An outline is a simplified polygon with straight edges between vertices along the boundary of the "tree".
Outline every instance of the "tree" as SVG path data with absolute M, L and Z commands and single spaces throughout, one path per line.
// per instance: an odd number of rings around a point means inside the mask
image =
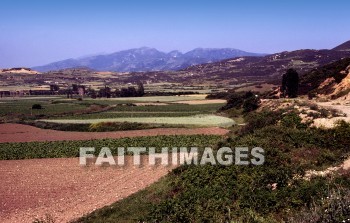
M 88 93 L 92 99 L 96 99 L 97 95 L 96 96 L 96 91 L 94 89 L 90 88 L 88 89 Z
M 289 98 L 293 98 L 297 97 L 298 93 L 299 79 L 299 75 L 296 70 L 292 69 L 288 69 L 286 73 L 282 76 L 282 85 L 281 90 L 284 96 L 288 96 Z
M 53 92 L 58 91 L 59 90 L 59 86 L 55 84 L 51 84 L 50 87 L 50 91 Z
M 67 98 L 72 98 L 73 96 L 73 92 L 72 88 L 69 88 L 66 90 Z
M 99 97 L 103 97 L 110 98 L 111 96 L 111 91 L 110 87 L 106 86 L 105 87 L 99 90 Z
M 143 96 L 145 92 L 144 91 L 144 87 L 142 82 L 139 82 L 138 85 L 138 91 L 137 89 L 138 96 L 142 97 Z
M 129 97 L 134 97 L 138 96 L 138 93 L 136 89 L 134 88 L 136 87 L 130 86 L 128 87 Z

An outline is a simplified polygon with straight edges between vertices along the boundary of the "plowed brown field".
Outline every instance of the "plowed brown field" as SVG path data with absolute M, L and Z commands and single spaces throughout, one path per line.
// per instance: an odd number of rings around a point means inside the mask
M 18 160 L 0 161 L 0 222 L 4 223 L 31 222 L 36 218 L 43 218 L 47 214 L 53 217 L 56 222 L 66 222 L 81 216 L 126 197 L 146 187 L 168 173 L 174 167 L 170 166 L 152 166 L 148 165 L 148 159 L 145 155 L 142 167 L 130 165 L 123 167 L 101 167 L 93 166 L 85 167 L 79 166 L 79 162 L 78 158 L 73 158 Z M 131 157 L 127 157 L 127 162 L 131 163 Z
M 162 128 L 142 130 L 119 131 L 113 132 L 75 132 L 59 131 L 46 129 L 42 129 L 31 126 L 19 124 L 0 124 L 0 143 L 5 142 L 22 142 L 45 141 L 51 141 L 74 140 L 88 140 L 92 139 L 115 138 L 132 137 L 145 136 L 168 135 L 192 135 L 196 134 L 213 135 L 223 135 L 229 132 L 228 130 L 217 127 L 203 128 L 193 128 L 189 129 L 185 128 Z

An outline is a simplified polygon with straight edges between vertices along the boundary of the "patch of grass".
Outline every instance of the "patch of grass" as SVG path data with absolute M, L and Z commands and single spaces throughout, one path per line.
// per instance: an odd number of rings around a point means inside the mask
M 214 115 L 195 115 L 197 116 L 173 117 L 133 117 L 117 118 L 95 119 L 42 119 L 39 121 L 46 122 L 60 123 L 83 124 L 92 124 L 102 122 L 115 122 L 122 123 L 120 122 L 139 123 L 160 124 L 197 126 L 213 126 L 226 127 L 230 127 L 236 123 L 232 119 L 220 116 Z
M 85 124 L 74 124 L 56 123 L 36 121 L 27 121 L 23 122 L 19 122 L 19 123 L 33 126 L 44 129 L 49 129 L 61 131 L 65 131 L 86 132 L 103 132 L 116 131 L 139 130 L 145 129 L 162 128 L 178 128 L 186 126 L 178 125 L 155 124 L 140 123 L 118 122 L 107 123 Z M 98 124 L 98 127 L 95 125 Z
M 46 115 L 57 114 L 75 111 L 80 110 L 87 108 L 87 106 L 76 103 L 68 104 L 53 104 L 48 100 L 12 100 L 10 101 L 8 100 L 4 103 L 0 103 L 0 117 L 18 115 L 24 116 L 28 116 L 29 117 L 33 115 Z M 36 104 L 40 104 L 42 107 L 42 109 L 32 109 L 32 106 Z
M 117 147 L 154 147 L 161 152 L 161 147 L 192 147 L 190 146 L 199 147 L 214 145 L 223 138 L 222 136 L 208 135 L 174 135 L 172 136 L 159 136 L 137 137 L 131 138 L 109 139 L 90 140 L 80 141 L 65 141 L 43 142 L 10 143 L 0 143 L 0 160 L 30 159 L 39 158 L 57 158 L 78 157 L 80 147 L 95 147 L 96 151 L 95 155 L 97 155 L 102 147 L 109 147 L 113 154 L 117 154 Z
M 182 96 L 152 96 L 138 97 L 134 97 L 122 98 L 124 97 L 118 98 L 111 98 L 107 101 L 127 101 L 125 100 L 132 102 L 171 102 L 189 100 L 201 100 L 205 99 L 206 95 L 184 95 Z

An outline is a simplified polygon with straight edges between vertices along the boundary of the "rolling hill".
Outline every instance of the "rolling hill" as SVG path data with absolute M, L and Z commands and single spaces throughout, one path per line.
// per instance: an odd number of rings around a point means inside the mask
M 287 51 L 279 53 L 268 55 L 261 57 L 253 57 L 249 56 L 233 58 L 217 62 L 191 66 L 182 70 L 183 72 L 192 74 L 190 76 L 194 78 L 199 76 L 209 80 L 217 80 L 217 81 L 234 78 L 243 79 L 257 79 L 268 80 L 279 79 L 284 72 L 289 68 L 294 68 L 301 74 L 307 73 L 311 70 L 342 59 L 350 57 L 350 41 L 338 46 L 330 50 L 319 50 L 305 49 L 287 52 Z

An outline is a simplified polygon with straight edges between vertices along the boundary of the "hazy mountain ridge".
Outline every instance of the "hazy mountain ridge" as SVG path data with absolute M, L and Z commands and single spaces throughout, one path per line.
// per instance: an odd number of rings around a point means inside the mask
M 204 63 L 174 71 L 170 70 L 138 72 L 99 72 L 99 69 L 92 69 L 87 66 L 90 60 L 101 61 L 99 68 L 103 67 L 106 60 L 109 55 L 103 55 L 84 58 L 81 59 L 81 64 L 75 64 L 74 68 L 61 69 L 57 68 L 56 71 L 46 72 L 36 76 L 34 80 L 28 80 L 35 83 L 39 79 L 41 84 L 45 81 L 65 82 L 67 80 L 83 84 L 87 81 L 99 81 L 103 80 L 107 83 L 136 83 L 140 81 L 144 83 L 156 83 L 165 82 L 170 83 L 205 84 L 221 85 L 226 86 L 247 83 L 262 83 L 266 82 L 270 83 L 279 84 L 283 73 L 289 68 L 295 68 L 301 76 L 311 71 L 318 68 L 345 58 L 350 58 L 350 52 L 345 43 L 333 48 L 338 50 L 314 50 L 306 49 L 287 52 L 287 51 L 261 57 L 247 56 L 242 56 L 219 61 L 218 62 Z M 140 63 L 143 67 L 150 67 L 158 63 L 165 67 L 162 59 L 165 53 L 162 53 L 154 49 L 146 48 L 134 50 L 139 54 L 139 57 L 144 56 L 144 62 L 132 63 L 135 69 Z M 137 61 L 130 51 L 116 52 L 115 54 L 123 56 L 125 62 L 117 65 L 125 69 L 130 69 L 130 65 L 128 61 Z M 170 59 L 165 62 L 172 66 L 180 58 L 185 61 L 186 55 L 178 51 L 173 51 L 166 54 Z M 191 58 L 200 53 L 201 49 L 196 49 L 188 56 Z M 74 60 L 68 60 L 69 64 L 74 64 Z M 148 60 L 151 54 L 153 59 Z
M 133 49 L 116 52 L 111 54 L 94 56 L 77 59 L 69 59 L 52 63 L 42 66 L 33 67 L 33 69 L 44 72 L 52 70 L 57 70 L 78 67 L 88 67 L 95 70 L 102 71 L 111 71 L 126 72 L 145 71 L 176 70 L 182 69 L 194 65 L 204 63 L 219 61 L 225 59 L 242 56 L 263 56 L 264 54 L 251 53 L 235 49 L 227 48 L 220 49 L 212 48 L 197 48 L 191 51 L 184 53 L 175 50 L 168 53 L 161 52 L 153 48 L 143 47 L 141 48 Z

